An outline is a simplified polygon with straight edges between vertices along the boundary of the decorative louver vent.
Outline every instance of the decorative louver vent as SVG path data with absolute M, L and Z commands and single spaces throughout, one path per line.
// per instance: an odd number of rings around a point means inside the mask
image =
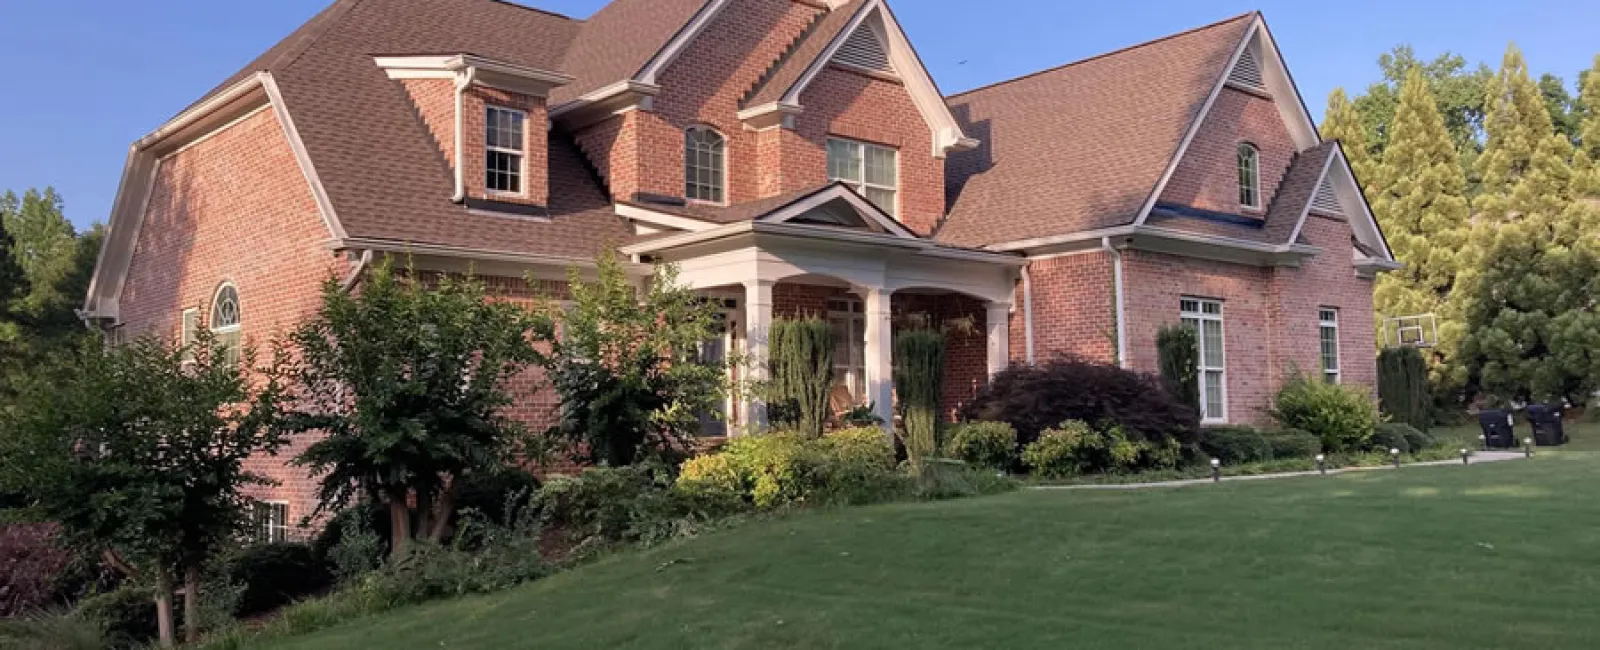
M 1325 178 L 1316 191 L 1312 200 L 1311 208 L 1318 212 L 1331 215 L 1343 215 L 1342 208 L 1330 180 Z
M 857 28 L 841 46 L 833 58 L 833 62 L 882 73 L 893 74 L 894 70 L 890 62 L 885 48 L 871 27 L 864 24 Z
M 1261 70 L 1256 57 L 1250 48 L 1245 48 L 1238 61 L 1230 73 L 1228 79 L 1229 83 L 1253 89 L 1264 89 L 1264 85 Z

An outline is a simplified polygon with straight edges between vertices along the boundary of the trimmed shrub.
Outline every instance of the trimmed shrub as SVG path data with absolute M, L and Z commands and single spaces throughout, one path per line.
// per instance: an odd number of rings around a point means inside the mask
M 817 450 L 813 456 L 819 463 L 811 475 L 811 482 L 806 488 L 806 501 L 828 504 L 863 504 L 885 501 L 901 495 L 906 490 L 903 479 L 895 470 L 895 455 L 892 441 L 881 427 L 865 427 L 835 431 L 812 443 Z
M 724 449 L 732 465 L 737 468 L 754 505 L 759 508 L 768 508 L 803 501 L 812 473 L 819 462 L 813 446 L 806 444 L 806 439 L 799 434 L 780 432 L 763 435 L 738 437 L 729 442 Z
M 648 545 L 696 533 L 708 524 L 738 509 L 738 501 L 727 495 L 674 489 L 664 469 L 638 465 L 616 468 L 588 468 L 576 477 L 550 476 L 533 501 L 541 524 L 562 531 L 570 541 L 582 545 L 633 543 Z
M 1288 379 L 1274 398 L 1269 414 L 1284 428 L 1303 430 L 1319 437 L 1325 450 L 1331 452 L 1356 451 L 1366 449 L 1378 420 L 1377 409 L 1367 389 L 1328 383 L 1319 378 L 1296 375 Z
M 223 572 L 228 583 L 243 586 L 235 614 L 239 616 L 250 616 L 275 609 L 304 597 L 318 593 L 332 586 L 335 578 L 329 566 L 314 555 L 309 545 L 296 543 L 276 543 L 257 545 L 245 548 L 223 560 Z
M 1263 432 L 1263 436 L 1271 449 L 1272 460 L 1282 460 L 1296 458 L 1312 458 L 1322 451 L 1322 443 L 1318 437 L 1310 433 L 1295 429 L 1283 429 Z
M 957 425 L 950 430 L 946 446 L 946 455 L 974 465 L 1000 470 L 1010 469 L 1017 456 L 1017 433 L 1009 424 L 1002 422 L 970 422 Z
M 1187 405 L 1198 413 L 1199 408 L 1198 359 L 1198 341 L 1195 329 L 1189 325 L 1171 324 L 1162 327 L 1158 332 L 1157 343 L 1160 374 L 1167 389 L 1180 403 Z
M 1440 446 L 1438 440 L 1429 432 L 1418 430 L 1413 427 L 1408 430 L 1401 430 L 1407 441 L 1412 453 L 1417 453 Z
M 893 380 L 902 415 L 902 421 L 905 431 L 905 446 L 907 454 L 915 464 L 937 454 L 940 447 L 938 434 L 939 424 L 939 409 L 942 398 L 947 338 L 943 332 L 930 329 L 918 329 L 899 333 L 894 339 L 894 363 Z
M 894 450 L 885 432 L 879 427 L 861 427 L 832 432 L 819 439 L 808 439 L 798 434 L 784 433 L 738 438 L 729 443 L 722 453 L 701 456 L 686 463 L 678 476 L 676 488 L 684 493 L 708 497 L 729 496 L 763 509 L 802 503 L 866 503 L 884 500 L 903 493 L 906 485 L 895 471 Z
M 1429 388 L 1427 364 L 1419 350 L 1409 347 L 1383 349 L 1378 356 L 1378 392 L 1382 411 L 1398 422 L 1406 423 L 1421 431 L 1427 431 L 1432 422 L 1433 399 Z
M 1274 456 L 1272 444 L 1263 433 L 1254 428 L 1246 426 L 1218 426 L 1204 428 L 1199 446 L 1202 452 L 1210 458 L 1216 459 L 1227 465 L 1233 465 L 1271 460 Z
M 772 403 L 780 407 L 772 412 L 786 419 L 773 422 L 791 425 L 803 434 L 814 438 L 820 436 L 829 414 L 829 396 L 833 381 L 833 336 L 828 322 L 820 318 L 776 319 L 769 328 L 769 366 L 773 396 Z
M 1023 449 L 1023 462 L 1036 473 L 1044 476 L 1056 478 L 1095 473 L 1129 471 L 1142 468 L 1170 466 L 1176 463 L 1178 456 L 1176 447 L 1171 443 L 1157 445 L 1131 440 L 1120 426 L 1112 425 L 1098 430 L 1081 421 L 1069 420 L 1058 427 L 1044 431 L 1038 439 Z
M 714 453 L 693 457 L 681 465 L 676 483 L 677 488 L 693 493 L 720 494 L 742 497 L 745 489 L 741 474 L 729 455 L 725 453 Z
M 1007 422 L 1017 431 L 1019 443 L 1026 445 L 1038 439 L 1042 431 L 1069 420 L 1088 422 L 1116 422 L 1130 439 L 1150 443 L 1156 448 L 1167 448 L 1170 440 L 1183 447 L 1193 446 L 1198 436 L 1197 412 L 1168 393 L 1154 376 L 1068 357 L 1033 366 L 1015 366 L 999 373 L 961 411 L 961 420 Z
M 1412 428 L 1407 425 L 1397 425 L 1393 423 L 1383 423 L 1376 426 L 1368 443 L 1370 450 L 1387 454 L 1392 449 L 1397 449 L 1402 453 L 1408 453 L 1412 451 L 1404 432 L 1399 427 Z

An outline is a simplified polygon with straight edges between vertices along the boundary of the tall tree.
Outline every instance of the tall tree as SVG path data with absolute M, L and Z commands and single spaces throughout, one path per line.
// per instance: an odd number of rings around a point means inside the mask
M 12 263 L 0 262 L 0 294 L 11 294 L 0 297 L 0 352 L 0 408 L 14 399 L 19 375 L 45 362 L 48 357 L 74 349 L 89 332 L 77 319 L 75 310 L 87 288 L 102 237 L 100 226 L 79 237 L 62 213 L 62 199 L 50 188 L 41 191 L 29 190 L 20 198 L 12 191 L 0 196 L 0 227 L 10 239 L 0 257 L 9 257 Z M 6 279 L 7 269 L 19 274 L 21 279 Z
M 1465 328 L 1456 315 L 1448 312 L 1448 299 L 1462 265 L 1461 250 L 1466 241 L 1469 207 L 1466 195 L 1466 179 L 1460 167 L 1452 141 L 1421 67 L 1413 67 L 1407 74 L 1393 122 L 1389 144 L 1367 188 L 1372 207 L 1398 260 L 1404 263 L 1406 268 L 1379 277 L 1374 299 L 1377 313 L 1384 318 L 1434 313 L 1438 319 L 1440 338 L 1436 361 L 1453 355 Z
M 63 215 L 61 198 L 51 187 L 41 191 L 29 188 L 20 199 L 14 192 L 9 191 L 0 197 L 0 218 L 13 239 L 16 260 L 29 281 L 30 290 L 14 308 L 34 318 L 47 316 L 65 306 L 73 305 L 82 296 L 66 296 L 63 284 L 72 273 L 76 262 L 77 242 L 73 226 Z
M 1345 154 L 1356 174 L 1364 182 L 1371 178 L 1375 170 L 1375 162 L 1371 152 L 1371 138 L 1362 115 L 1348 98 L 1343 88 L 1335 88 L 1330 94 L 1323 122 L 1319 129 L 1322 138 L 1339 141 Z
M 1539 77 L 1538 85 L 1542 96 L 1556 132 L 1575 141 L 1580 127 L 1581 116 L 1577 110 L 1576 99 L 1569 93 L 1562 78 L 1550 73 L 1544 73 Z
M 27 295 L 28 285 L 25 274 L 15 258 L 14 251 L 14 241 L 2 220 L 0 220 L 0 344 L 14 345 L 20 333 L 19 328 L 11 315 L 11 306 L 20 296 Z
M 1581 120 L 1577 136 L 1577 150 L 1574 156 L 1575 173 L 1579 175 L 1579 191 L 1590 198 L 1600 198 L 1600 72 L 1600 55 L 1596 55 L 1593 68 L 1580 75 L 1580 94 L 1574 105 Z
M 1595 386 L 1593 351 L 1600 347 L 1584 333 L 1600 331 L 1592 308 L 1597 297 L 1596 277 L 1600 274 L 1600 255 L 1593 238 L 1593 216 L 1587 202 L 1573 200 L 1573 174 L 1568 162 L 1573 146 L 1556 132 L 1539 88 L 1530 78 L 1520 50 L 1511 45 L 1488 95 L 1487 143 L 1477 163 L 1483 193 L 1475 200 L 1476 215 L 1466 254 L 1475 263 L 1457 278 L 1461 286 L 1455 297 L 1468 329 L 1460 351 L 1468 378 L 1479 389 L 1502 399 L 1543 399 L 1558 396 L 1581 402 Z
M 1387 146 L 1392 133 L 1393 118 L 1399 104 L 1401 88 L 1410 69 L 1419 68 L 1427 79 L 1438 104 L 1438 108 L 1464 165 L 1469 167 L 1479 148 L 1485 109 L 1485 92 L 1495 73 L 1483 64 L 1471 69 L 1461 55 L 1445 52 L 1430 61 L 1419 60 L 1410 46 L 1401 45 L 1380 56 L 1378 63 L 1384 79 L 1369 86 L 1366 93 L 1354 100 L 1372 137 L 1372 151 L 1380 154 Z

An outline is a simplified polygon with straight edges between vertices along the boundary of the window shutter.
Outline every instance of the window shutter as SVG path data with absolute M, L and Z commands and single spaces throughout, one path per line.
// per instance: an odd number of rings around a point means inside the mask
M 1319 186 L 1312 200 L 1311 208 L 1318 212 L 1333 215 L 1343 216 L 1342 208 L 1330 180 L 1325 178 Z
M 841 46 L 833 58 L 833 62 L 882 73 L 893 74 L 894 70 L 889 61 L 886 49 L 870 25 L 863 24 L 858 27 Z
M 1264 83 L 1258 61 L 1251 48 L 1246 48 L 1229 74 L 1228 82 L 1237 85 L 1259 90 L 1264 89 Z

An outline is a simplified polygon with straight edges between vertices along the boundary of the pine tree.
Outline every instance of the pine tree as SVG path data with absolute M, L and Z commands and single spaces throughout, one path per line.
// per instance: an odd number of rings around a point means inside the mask
M 1468 328 L 1460 349 L 1464 372 L 1477 389 L 1501 399 L 1543 399 L 1559 397 L 1582 401 L 1594 387 L 1599 350 L 1593 305 L 1600 292 L 1594 281 L 1600 274 L 1600 251 L 1593 242 L 1593 212 L 1587 202 L 1574 201 L 1570 141 L 1556 133 L 1538 86 L 1531 80 L 1519 49 L 1510 46 L 1488 96 L 1487 143 L 1476 164 L 1484 192 L 1475 200 L 1475 216 L 1465 258 L 1469 268 L 1458 276 L 1459 291 L 1453 296 Z
M 1578 133 L 1578 146 L 1574 158 L 1574 171 L 1579 177 L 1578 191 L 1590 198 L 1600 198 L 1600 55 L 1596 55 L 1593 68 L 1582 76 L 1580 95 L 1576 103 L 1580 110 L 1581 121 Z
M 1461 265 L 1461 250 L 1466 240 L 1469 209 L 1466 193 L 1466 178 L 1459 165 L 1456 150 L 1425 76 L 1419 68 L 1412 68 L 1403 85 L 1387 148 L 1367 187 L 1368 197 L 1397 259 L 1407 266 L 1403 269 L 1380 276 L 1375 293 L 1375 307 L 1380 317 L 1388 318 L 1433 313 L 1438 319 L 1440 338 L 1436 360 L 1453 356 L 1465 328 L 1458 317 L 1447 309 L 1447 303 Z
M 1375 162 L 1369 152 L 1371 140 L 1360 114 L 1353 103 L 1349 100 L 1343 88 L 1335 88 L 1330 94 L 1322 125 L 1319 130 L 1323 139 L 1339 141 L 1358 178 L 1365 181 L 1371 177 L 1375 170 Z

